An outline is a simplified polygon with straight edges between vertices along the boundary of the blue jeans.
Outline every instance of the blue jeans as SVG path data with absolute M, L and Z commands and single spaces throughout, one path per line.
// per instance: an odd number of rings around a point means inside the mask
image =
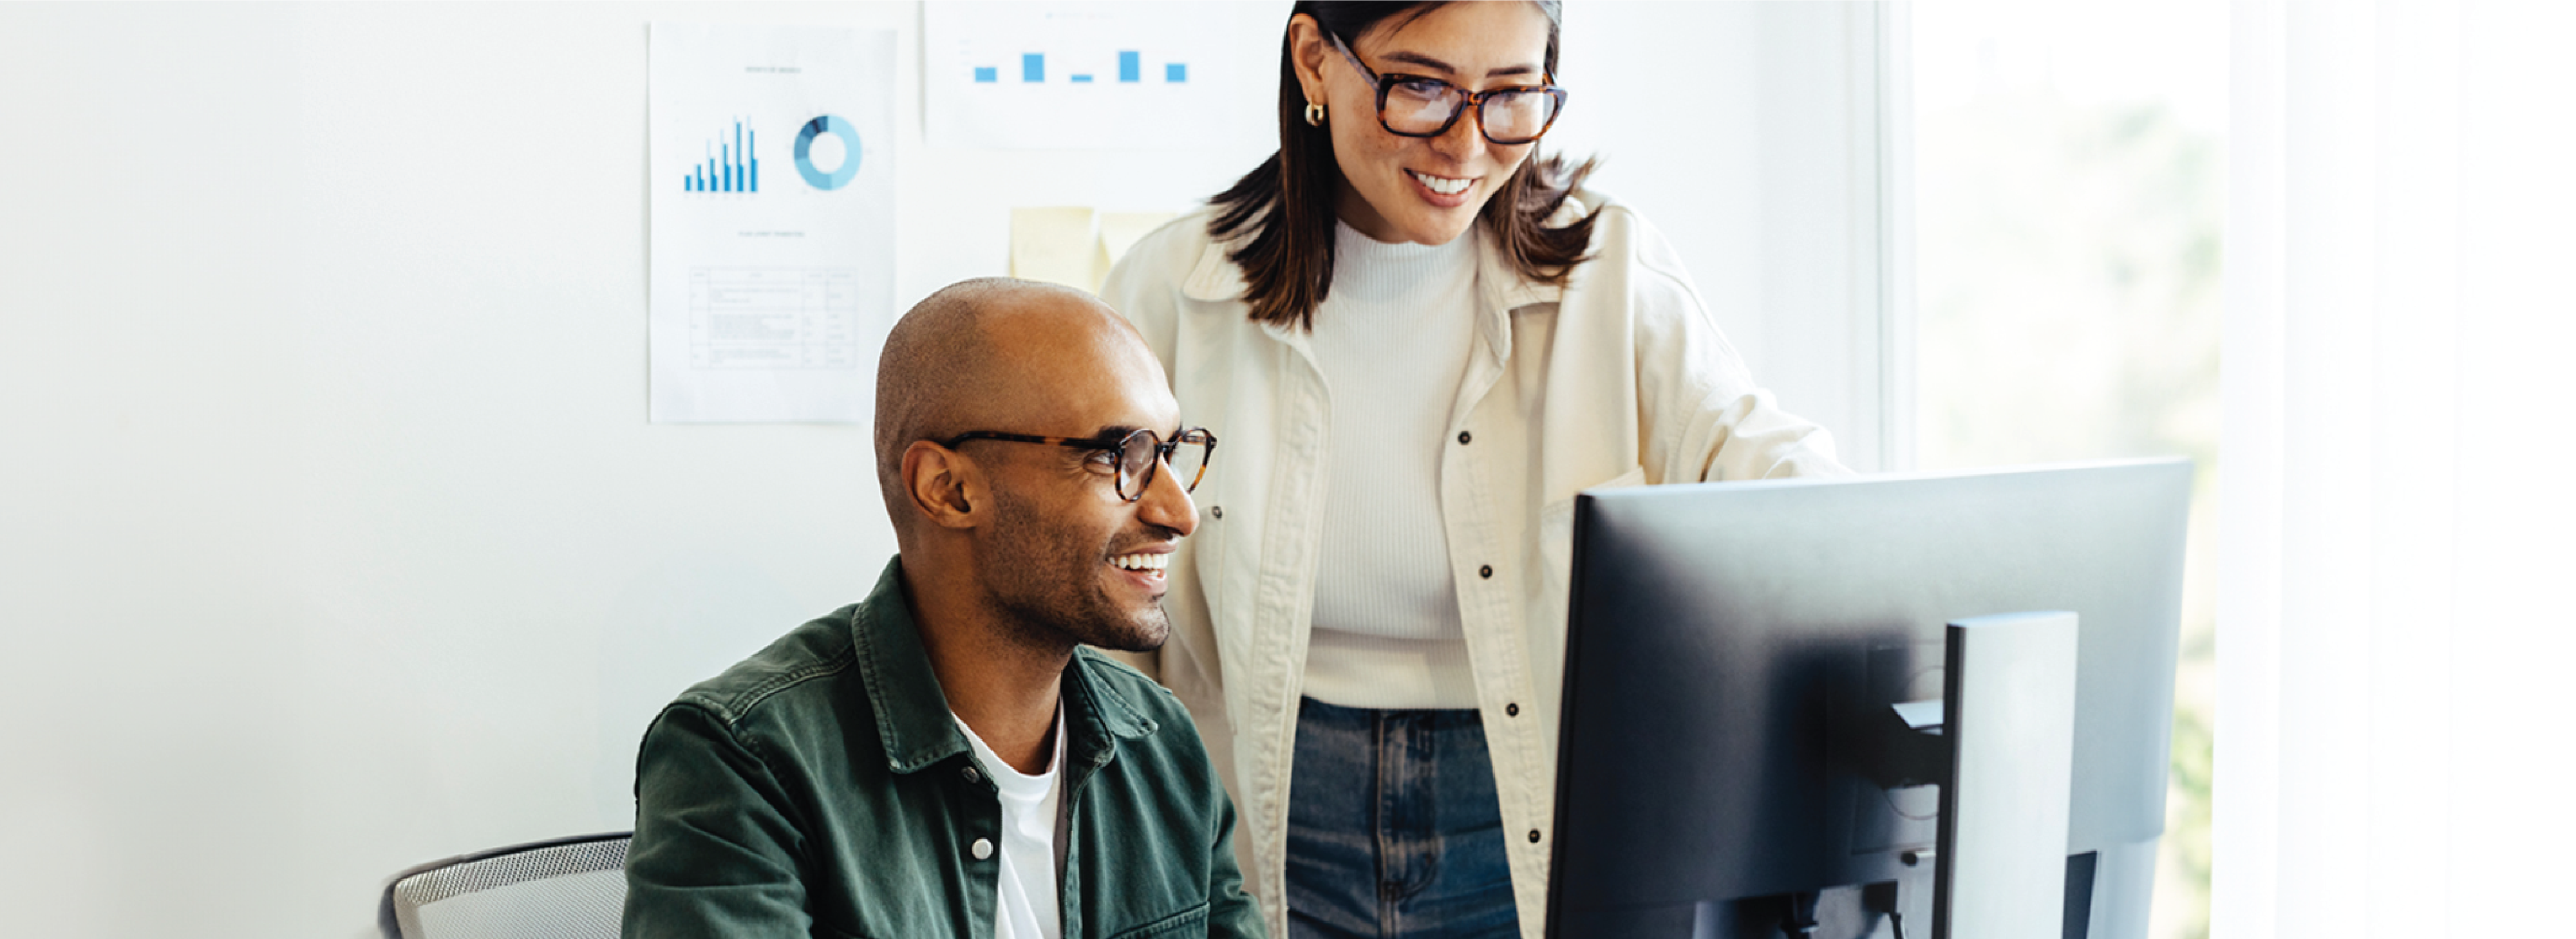
M 1490 937 L 1516 939 L 1520 935 L 1492 769 L 1478 713 L 1473 710 L 1375 710 L 1336 706 L 1308 698 L 1301 702 L 1292 774 L 1286 866 L 1289 939 L 1383 939 L 1423 937 Z

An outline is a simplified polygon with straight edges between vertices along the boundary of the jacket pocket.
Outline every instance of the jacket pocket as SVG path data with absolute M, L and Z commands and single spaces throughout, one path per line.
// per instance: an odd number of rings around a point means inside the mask
M 1204 936 L 1207 931 L 1208 905 L 1203 902 L 1191 908 L 1144 925 L 1116 933 L 1111 939 L 1163 939 L 1167 937 Z
M 1562 612 L 1570 581 L 1572 517 L 1578 495 L 1549 503 L 1541 510 L 1538 530 L 1542 569 L 1542 581 L 1547 591 L 1546 596 L 1555 603 L 1557 611 Z M 1643 466 L 1633 466 L 1626 472 L 1606 482 L 1587 487 L 1584 492 L 1643 485 L 1647 480 Z

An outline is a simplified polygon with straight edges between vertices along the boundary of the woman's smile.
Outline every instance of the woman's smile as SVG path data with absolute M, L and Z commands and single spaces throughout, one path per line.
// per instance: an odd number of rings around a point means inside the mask
M 1479 179 L 1445 177 L 1409 169 L 1404 171 L 1415 184 L 1425 200 L 1443 208 L 1452 208 L 1466 205 L 1470 200 L 1469 192 Z

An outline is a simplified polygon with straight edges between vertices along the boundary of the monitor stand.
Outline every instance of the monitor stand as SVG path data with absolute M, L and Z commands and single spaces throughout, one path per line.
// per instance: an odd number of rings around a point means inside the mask
M 1967 618 L 1947 624 L 1942 698 L 1891 705 L 1879 781 L 1888 787 L 1940 786 L 1937 846 L 1900 855 L 1907 868 L 1933 867 L 1929 935 L 1937 939 L 2065 939 L 2087 934 L 2095 856 L 2068 857 L 2078 658 L 2078 618 L 2073 612 L 2034 612 Z M 1771 898 L 1752 904 L 1699 904 L 1689 918 L 1694 939 L 1745 936 L 1836 937 L 1879 933 L 1879 917 L 1921 911 L 1918 881 L 1911 877 L 1896 882 Z M 1664 928 L 1641 928 L 1635 934 L 1680 934 Z M 1909 927 L 1896 935 L 1918 939 L 1926 933 Z
M 1940 734 L 1949 758 L 1942 780 L 1935 872 L 1932 936 L 1940 939 L 2061 939 L 2068 879 L 2067 854 L 2077 677 L 2078 621 L 2073 612 L 2032 612 L 1970 618 L 1948 623 Z M 1919 705 L 1898 705 L 1907 722 L 1923 730 Z

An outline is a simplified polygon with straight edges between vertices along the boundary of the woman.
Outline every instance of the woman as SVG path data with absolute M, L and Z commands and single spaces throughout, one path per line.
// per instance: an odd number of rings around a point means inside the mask
M 1280 151 L 1199 212 L 1144 239 L 1110 275 L 1103 299 L 1132 318 L 1162 358 L 1184 412 L 1222 435 L 1227 453 L 1196 490 L 1202 527 L 1180 547 L 1165 605 L 1174 626 L 1158 675 L 1189 706 L 1241 805 L 1247 874 L 1278 936 L 1532 936 L 1543 928 L 1572 497 L 1583 488 L 1843 472 L 1822 429 L 1778 411 L 1715 329 L 1668 244 L 1632 213 L 1578 188 L 1586 170 L 1532 154 L 1566 98 L 1555 86 L 1557 3 L 1297 3 L 1282 48 Z

